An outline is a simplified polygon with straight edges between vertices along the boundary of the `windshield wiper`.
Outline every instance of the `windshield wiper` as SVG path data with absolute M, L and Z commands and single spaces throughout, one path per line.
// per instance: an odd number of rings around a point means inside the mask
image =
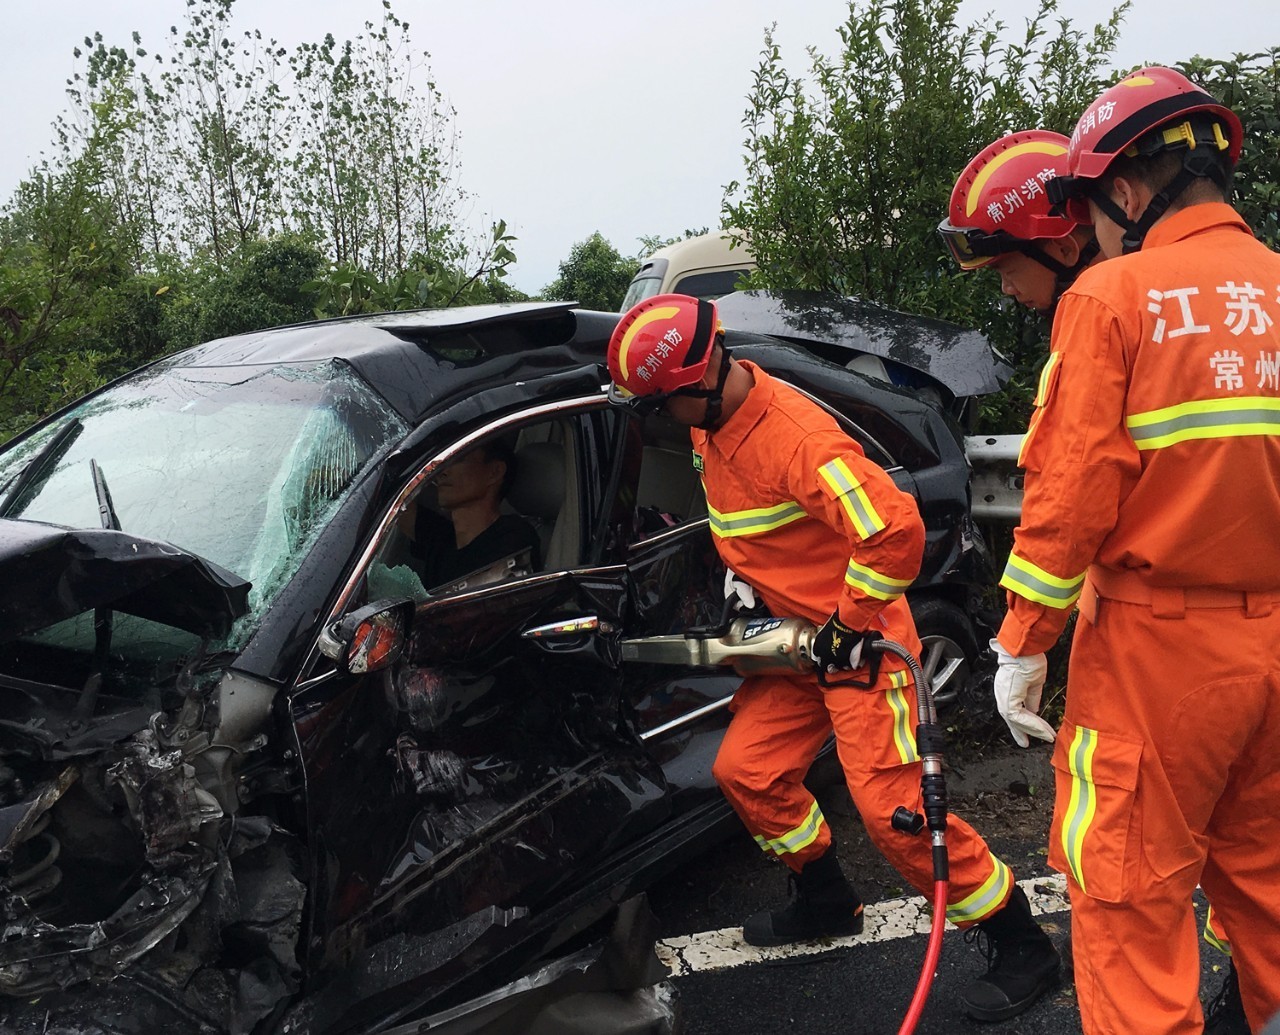
M 103 529 L 114 530 L 121 530 L 121 526 L 101 467 L 91 457 L 90 467 L 99 509 L 101 525 Z
M 72 418 L 37 452 L 9 486 L 8 490 L 0 501 L 0 517 L 5 517 L 28 489 L 33 487 L 44 478 L 54 463 L 63 455 L 83 429 L 83 425 L 79 418 Z
M 103 682 L 104 674 L 109 658 L 113 629 L 113 611 L 108 607 L 98 607 L 94 613 L 95 644 L 93 669 L 87 679 L 73 713 L 73 719 L 80 723 L 87 721 L 94 713 Z M 121 526 L 102 469 L 94 459 L 90 457 L 90 470 L 98 503 L 101 526 L 107 530 L 120 530 Z

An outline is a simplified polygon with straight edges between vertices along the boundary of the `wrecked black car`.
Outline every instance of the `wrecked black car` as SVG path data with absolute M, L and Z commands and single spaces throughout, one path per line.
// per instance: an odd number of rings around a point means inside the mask
M 0 449 L 0 1026 L 17 1031 L 473 1031 L 514 1003 L 596 986 L 622 991 L 655 983 L 651 959 L 612 965 L 601 954 L 648 928 L 632 896 L 737 824 L 710 777 L 736 678 L 726 672 L 621 663 L 620 641 L 716 625 L 724 612 L 723 581 L 685 431 L 659 415 L 641 420 L 606 406 L 604 352 L 618 315 L 533 303 L 364 317 L 281 328 L 211 342 L 132 373 L 41 423 Z M 927 641 L 951 645 L 933 661 L 938 681 L 958 680 L 980 634 L 971 615 L 990 568 L 970 517 L 962 428 L 974 395 L 997 388 L 1004 371 L 982 339 L 898 314 L 758 296 L 724 304 L 728 344 L 820 401 L 919 502 L 929 531 L 925 567 L 910 596 Z M 534 528 L 537 543 L 436 584 L 423 572 L 406 531 L 439 514 L 441 473 L 479 445 L 501 438 L 515 453 L 504 507 Z M 509 1031 L 541 1031 L 529 1006 Z M 657 996 L 645 1007 L 664 1017 L 675 1008 Z M 581 1030 L 634 1030 L 593 1019 Z

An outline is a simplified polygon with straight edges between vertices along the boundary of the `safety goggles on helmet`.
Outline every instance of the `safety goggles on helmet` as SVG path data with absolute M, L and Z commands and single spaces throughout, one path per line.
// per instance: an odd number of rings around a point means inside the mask
M 937 231 L 947 245 L 954 259 L 962 269 L 971 270 L 986 266 L 999 256 L 1012 252 L 1023 250 L 1027 243 L 1002 231 L 992 233 L 976 227 L 956 227 L 947 217 L 938 224 Z
M 646 395 L 635 395 L 616 384 L 610 384 L 607 393 L 607 399 L 611 405 L 622 408 L 639 417 L 645 417 L 660 411 L 669 399 L 677 395 L 683 394 L 680 389 L 668 392 L 662 392 Z

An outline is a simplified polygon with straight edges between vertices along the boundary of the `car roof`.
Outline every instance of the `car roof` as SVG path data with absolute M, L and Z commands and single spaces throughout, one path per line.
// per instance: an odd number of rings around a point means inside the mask
M 485 370 L 485 361 L 499 356 L 517 360 L 531 352 L 566 345 L 580 336 L 572 302 L 529 302 L 375 314 L 277 327 L 223 338 L 190 348 L 163 361 L 169 367 L 204 368 L 259 366 L 304 366 L 335 360 L 348 364 L 410 423 L 417 423 L 439 399 L 449 397 L 466 386 L 475 391 L 491 377 L 496 383 L 511 376 L 511 362 L 496 365 L 501 369 Z M 619 315 L 605 318 L 596 334 L 607 338 Z M 543 365 L 560 366 L 555 357 L 543 355 Z M 572 365 L 573 357 L 566 352 L 563 365 Z

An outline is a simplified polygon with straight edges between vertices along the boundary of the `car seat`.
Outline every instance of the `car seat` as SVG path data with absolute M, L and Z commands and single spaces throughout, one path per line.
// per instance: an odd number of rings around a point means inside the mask
M 530 521 L 538 532 L 541 541 L 544 570 L 559 570 L 573 567 L 577 559 L 567 501 L 566 486 L 573 483 L 567 476 L 567 455 L 565 446 L 558 442 L 538 441 L 523 444 L 515 450 L 515 475 L 505 501 L 513 510 Z

